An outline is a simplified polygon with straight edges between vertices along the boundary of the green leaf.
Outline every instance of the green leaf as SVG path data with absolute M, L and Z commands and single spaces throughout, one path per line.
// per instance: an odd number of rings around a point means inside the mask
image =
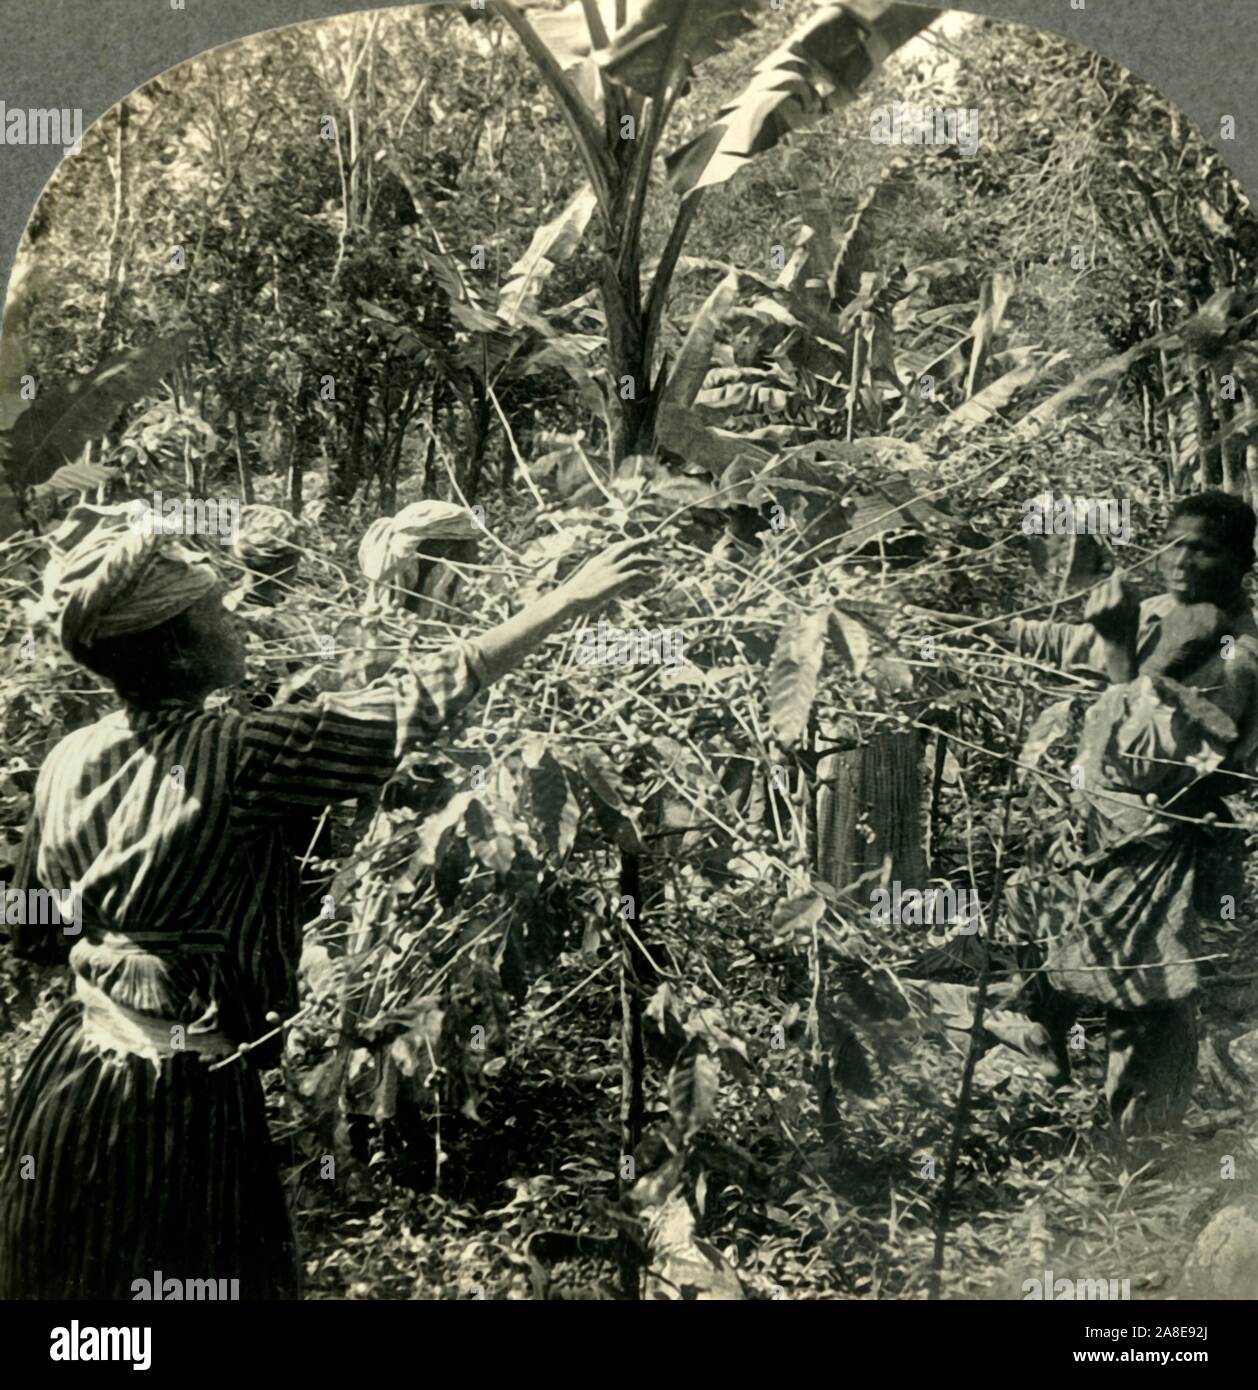
M 984 423 L 1009 405 L 1017 394 L 1034 384 L 1041 372 L 1033 364 L 1014 369 L 998 378 L 951 413 L 947 420 L 948 424 L 967 430 Z
M 815 699 L 830 617 L 829 610 L 822 609 L 792 620 L 780 632 L 769 667 L 769 710 L 771 727 L 774 735 L 784 749 L 794 748 L 804 734 Z
M 971 327 L 973 344 L 965 388 L 966 400 L 973 398 L 996 335 L 1000 328 L 1014 288 L 1014 279 L 1008 272 L 999 271 L 985 281 L 981 287 L 979 311 Z
M 0 471 L 0 541 L 6 540 L 10 536 L 22 530 L 24 525 L 21 514 L 19 496 L 10 489 L 4 474 Z
M 824 916 L 826 908 L 825 898 L 814 890 L 782 901 L 775 910 L 771 925 L 772 934 L 775 939 L 786 939 L 808 935 Z
M 557 10 L 546 10 L 535 0 L 516 0 L 515 8 L 527 15 L 537 36 L 542 40 L 564 72 L 576 66 L 592 54 L 594 48 L 584 7 L 580 0 L 574 0 Z M 615 26 L 615 0 L 594 0 L 600 14 L 605 28 L 609 33 Z
M 433 868 L 437 863 L 449 835 L 462 818 L 465 810 L 473 798 L 473 792 L 462 792 L 453 796 L 447 804 L 424 821 L 419 830 L 418 846 L 409 866 L 411 872 Z
M 681 195 L 726 182 L 755 156 L 777 145 L 791 131 L 851 103 L 889 54 L 909 41 L 934 20 L 937 11 L 883 0 L 849 0 L 823 6 L 790 36 L 787 42 L 759 63 L 742 96 L 723 108 L 714 124 L 665 159 L 670 183 Z
M 705 1052 L 700 1044 L 690 1043 L 671 1070 L 668 1079 L 668 1093 L 670 1114 L 683 1142 L 689 1139 L 712 1118 L 719 1087 L 719 1062 Z
M 592 186 L 586 182 L 558 215 L 535 231 L 527 251 L 509 270 L 507 282 L 500 291 L 497 310 L 499 319 L 508 324 L 516 324 L 523 309 L 535 308 L 539 290 L 558 265 L 568 259 L 578 248 L 597 203 Z
M 865 669 L 870 649 L 869 635 L 864 625 L 854 618 L 838 609 L 832 609 L 829 615 L 830 636 L 837 650 L 846 655 L 856 676 L 861 676 Z
M 192 336 L 188 331 L 122 351 L 66 386 L 46 387 L 8 429 L 0 430 L 0 461 L 15 486 L 32 486 L 46 481 L 62 466 L 76 462 L 89 444 L 111 430 L 122 410 L 152 391 L 187 349 Z
M 656 97 L 674 65 L 684 61 L 688 70 L 723 51 L 726 43 L 756 28 L 746 13 L 754 8 L 748 0 L 647 0 L 632 7 L 632 18 L 613 36 L 609 47 L 595 56 L 606 75 L 646 97 Z
M 549 847 L 560 861 L 566 857 L 574 842 L 579 819 L 579 806 L 569 787 L 563 768 L 547 750 L 536 766 L 529 771 L 528 782 L 532 805 L 537 822 Z
M 895 158 L 890 161 L 867 186 L 846 225 L 841 238 L 826 270 L 828 298 L 846 303 L 856 295 L 871 252 L 877 243 L 874 219 L 880 200 L 894 188 L 898 179 L 911 165 L 907 159 Z
M 445 1015 L 434 997 L 417 999 L 407 1012 L 407 1030 L 392 1041 L 389 1048 L 389 1055 L 403 1076 L 428 1078 L 438 1065 L 436 1060 L 440 1053 L 442 1027 Z
M 624 851 L 637 852 L 641 850 L 641 838 L 636 818 L 626 799 L 618 778 L 610 763 L 598 749 L 586 748 L 580 755 L 580 766 L 592 798 L 593 810 L 603 832 Z
M 1108 387 L 1120 381 L 1134 365 L 1161 348 L 1173 348 L 1180 344 L 1180 337 L 1174 333 L 1161 333 L 1141 341 L 1125 351 L 1107 359 L 1056 391 L 1017 422 L 1016 432 L 1021 435 L 1033 434 L 1041 427 L 1059 417 L 1077 402 L 1081 402 L 1099 387 Z
M 673 992 L 670 986 L 665 982 L 658 986 L 644 1011 L 645 1020 L 654 1022 L 659 1032 L 665 1035 L 669 1030 L 669 1020 L 679 1023 Z
M 48 494 L 68 494 L 93 490 L 119 476 L 117 470 L 108 468 L 99 463 L 80 460 L 59 468 L 44 482 L 37 485 L 34 490 L 37 496 Z
M 463 327 L 473 333 L 500 334 L 505 325 L 485 304 L 483 298 L 468 278 L 459 262 L 452 256 L 418 244 L 416 248 L 446 296 L 451 312 Z
M 749 476 L 755 477 L 773 458 L 770 452 L 736 434 L 711 428 L 695 410 L 663 402 L 656 417 L 656 441 L 664 448 L 688 461 L 701 464 L 716 477 L 738 462 L 747 465 Z
M 822 1050 L 824 1064 L 828 1069 L 831 1086 L 871 1099 L 875 1093 L 874 1079 L 868 1057 L 859 1035 L 848 1020 L 823 1006 L 818 1012 L 818 1042 Z
M 914 684 L 912 668 L 901 658 L 891 655 L 882 655 L 869 660 L 866 668 L 868 680 L 876 689 L 886 694 L 906 694 L 912 690 Z
M 718 1007 L 708 1007 L 699 1010 L 685 1021 L 685 1030 L 689 1036 L 702 1039 L 710 1052 L 729 1064 L 731 1070 L 740 1082 L 751 1078 L 750 1061 L 746 1041 L 728 1031 L 727 1019 Z
M 739 278 L 737 272 L 730 271 L 714 288 L 692 320 L 684 342 L 669 377 L 663 396 L 663 403 L 684 408 L 692 406 L 702 387 L 711 362 L 712 350 L 718 333 L 738 294 Z
M 512 828 L 495 809 L 488 806 L 481 799 L 473 798 L 467 805 L 464 817 L 469 849 L 486 868 L 501 875 L 508 873 L 515 859 L 516 843 Z

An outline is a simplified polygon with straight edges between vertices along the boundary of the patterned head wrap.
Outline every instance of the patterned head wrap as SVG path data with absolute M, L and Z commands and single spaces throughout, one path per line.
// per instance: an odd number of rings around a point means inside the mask
M 250 569 L 264 573 L 270 573 L 293 566 L 299 557 L 293 545 L 300 533 L 299 522 L 289 513 L 272 505 L 254 504 L 242 508 L 236 537 L 231 552 Z
M 397 590 L 414 591 L 418 580 L 418 565 L 424 542 L 438 540 L 473 540 L 479 535 L 481 528 L 466 508 L 450 502 L 424 501 L 406 506 L 394 516 L 378 519 L 368 528 L 359 547 L 358 558 L 361 571 L 369 581 L 369 607 L 397 607 Z
M 37 615 L 55 622 L 62 647 L 74 658 L 97 641 L 150 630 L 178 615 L 216 587 L 219 579 L 207 559 L 161 532 L 137 524 L 135 503 L 107 506 L 77 505 L 50 538 L 52 553 L 44 574 L 43 597 Z

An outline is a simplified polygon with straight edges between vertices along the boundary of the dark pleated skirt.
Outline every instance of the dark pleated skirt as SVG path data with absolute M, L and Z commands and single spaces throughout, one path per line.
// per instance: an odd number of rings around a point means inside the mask
M 0 1299 L 133 1299 L 138 1279 L 238 1279 L 240 1299 L 288 1299 L 300 1297 L 299 1262 L 275 1155 L 269 1137 L 259 1075 L 246 1063 L 234 1063 L 214 1071 L 195 1053 L 177 1053 L 158 1067 L 141 1057 L 104 1053 L 83 1039 L 79 1003 L 64 1006 L 28 1061 L 9 1120 L 0 1189 Z

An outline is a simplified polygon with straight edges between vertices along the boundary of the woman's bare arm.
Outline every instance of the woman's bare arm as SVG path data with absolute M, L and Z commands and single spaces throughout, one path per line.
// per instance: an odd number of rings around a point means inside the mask
M 641 538 L 618 543 L 592 559 L 566 581 L 503 623 L 476 639 L 484 661 L 486 683 L 492 682 L 513 669 L 550 634 L 578 617 L 597 611 L 628 586 L 648 576 L 647 554 L 650 538 Z

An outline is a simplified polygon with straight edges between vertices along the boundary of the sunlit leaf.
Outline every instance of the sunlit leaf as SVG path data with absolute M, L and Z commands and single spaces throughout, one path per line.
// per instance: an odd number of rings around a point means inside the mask
M 511 827 L 496 810 L 477 798 L 472 798 L 467 805 L 464 818 L 469 847 L 478 860 L 493 872 L 506 874 L 514 861 L 516 850 L 516 841 Z
M 831 638 L 837 650 L 845 654 L 855 674 L 859 677 L 864 672 L 870 649 L 868 630 L 856 619 L 836 608 L 831 611 L 829 617 Z
M 662 401 L 672 406 L 690 407 L 701 389 L 710 365 L 713 345 L 724 320 L 738 293 L 738 275 L 732 271 L 718 283 L 692 319 L 685 339 L 668 379 Z
M 718 1092 L 720 1071 L 719 1062 L 700 1047 L 690 1044 L 673 1066 L 668 1079 L 669 1110 L 673 1120 L 684 1141 L 690 1138 L 712 1118 Z
M 770 722 L 774 735 L 783 747 L 789 749 L 797 745 L 806 730 L 815 699 L 830 617 L 829 611 L 823 609 L 792 619 L 781 631 L 770 664 L 768 677 Z
M 852 102 L 889 54 L 913 38 L 936 18 L 936 10 L 877 0 L 850 0 L 820 7 L 782 45 L 759 63 L 741 97 L 721 110 L 716 122 L 665 160 L 671 185 L 682 194 L 728 181 L 756 155 L 774 147 L 792 131 Z
M 579 245 L 596 206 L 596 196 L 588 183 L 582 186 L 555 218 L 535 230 L 529 248 L 507 273 L 508 277 L 499 294 L 497 314 L 504 323 L 515 324 L 522 310 L 535 305 L 539 291 L 557 266 L 569 258 Z

